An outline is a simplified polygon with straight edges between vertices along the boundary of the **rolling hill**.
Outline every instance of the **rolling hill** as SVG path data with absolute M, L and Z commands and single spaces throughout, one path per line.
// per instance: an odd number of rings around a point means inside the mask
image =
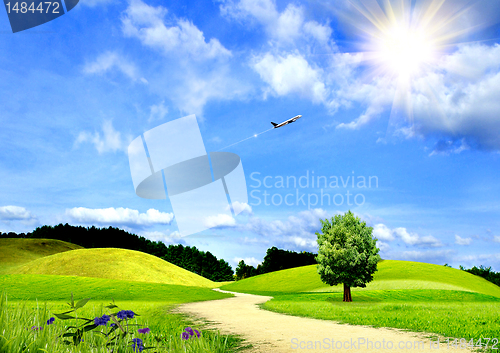
M 90 277 L 98 278 L 179 285 L 214 288 L 222 284 L 213 282 L 203 277 L 174 265 L 155 256 L 137 251 L 112 248 L 95 248 L 93 249 L 79 249 L 60 253 L 36 259 L 23 265 L 12 268 L 6 273 L 11 274 L 29 274 Z
M 378 270 L 374 275 L 374 280 L 364 288 L 352 288 L 353 291 L 399 289 L 430 289 L 453 290 L 475 292 L 500 297 L 500 287 L 482 278 L 460 270 L 438 265 L 408 261 L 384 260 L 378 263 Z M 221 289 L 233 291 L 253 293 L 262 292 L 278 292 L 287 293 L 310 292 L 339 292 L 343 290 L 341 285 L 332 287 L 322 282 L 316 271 L 316 265 L 311 265 L 264 274 L 221 286 Z
M 34 260 L 44 257 L 63 252 L 79 249 L 83 249 L 81 246 L 59 240 L 49 239 L 32 239 L 10 238 L 0 238 L 0 274 L 8 272 L 11 268 L 28 263 Z

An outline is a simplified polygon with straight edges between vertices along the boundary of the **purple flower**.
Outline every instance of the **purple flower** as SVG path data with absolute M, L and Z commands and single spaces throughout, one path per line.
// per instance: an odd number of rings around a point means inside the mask
M 193 329 L 190 327 L 186 327 L 185 330 L 189 335 L 190 337 L 194 335 Z
M 135 313 L 133 311 L 129 310 L 121 310 L 115 315 L 120 319 L 126 319 L 130 318 L 130 319 L 134 318 Z
M 138 329 L 138 332 L 142 334 L 145 334 L 150 332 L 150 329 L 148 328 L 144 328 L 142 329 Z
M 56 320 L 54 319 L 56 318 L 52 317 L 48 320 L 47 321 L 47 325 L 53 324 L 52 323 Z
M 31 329 L 35 331 L 42 330 L 43 330 L 43 327 L 39 326 L 32 326 Z
M 103 325 L 101 326 L 106 326 L 107 322 L 110 320 L 110 316 L 109 316 L 105 314 L 101 317 L 96 317 L 94 320 L 94 324 L 98 326 Z
M 181 337 L 183 340 L 188 340 L 190 337 L 189 333 L 187 332 L 182 332 Z
M 198 330 L 194 329 L 194 331 L 197 337 L 199 338 L 200 336 L 200 332 Z
M 132 348 L 134 352 L 142 352 L 144 348 L 143 342 L 142 340 L 138 338 L 136 338 L 132 339 L 133 343 L 132 344 Z

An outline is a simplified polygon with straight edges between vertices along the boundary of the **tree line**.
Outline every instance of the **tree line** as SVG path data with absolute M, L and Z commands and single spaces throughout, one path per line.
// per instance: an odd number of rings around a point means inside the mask
M 466 269 L 460 265 L 459 268 L 464 271 L 468 272 L 474 275 L 479 276 L 485 279 L 490 282 L 494 283 L 495 285 L 500 286 L 500 272 L 495 272 L 491 270 L 491 266 L 487 268 L 481 265 L 478 269 L 476 266 L 475 266 L 470 269 Z
M 299 253 L 291 251 L 279 249 L 276 247 L 272 247 L 267 250 L 266 255 L 263 262 L 256 267 L 246 264 L 243 259 L 240 261 L 236 270 L 236 280 L 247 278 L 261 274 L 297 267 L 315 264 L 317 263 L 315 259 L 316 254 L 308 252 L 301 252 Z
M 54 239 L 68 242 L 87 248 L 119 248 L 139 251 L 153 255 L 180 267 L 216 282 L 246 278 L 256 275 L 305 265 L 316 264 L 315 254 L 306 252 L 297 253 L 292 251 L 283 250 L 273 247 L 267 250 L 263 263 L 255 267 L 247 265 L 242 260 L 237 268 L 236 277 L 232 268 L 224 259 L 218 259 L 208 251 L 200 251 L 196 247 L 184 246 L 180 244 L 166 246 L 162 241 L 153 241 L 117 228 L 112 227 L 104 228 L 73 226 L 66 223 L 53 226 L 46 225 L 36 228 L 33 232 L 17 234 L 13 232 L 5 233 L 0 233 L 0 238 L 33 238 Z
M 73 226 L 66 223 L 53 226 L 46 225 L 36 228 L 33 232 L 17 234 L 13 232 L 7 233 L 0 233 L 0 238 L 37 238 L 54 239 L 69 242 L 87 248 L 119 248 L 139 251 L 153 255 L 173 264 L 216 282 L 234 280 L 234 272 L 231 266 L 223 259 L 217 259 L 214 255 L 209 252 L 200 251 L 196 247 L 192 247 L 180 245 L 170 245 L 167 247 L 162 241 L 152 241 L 141 236 L 136 235 L 114 227 L 104 228 Z

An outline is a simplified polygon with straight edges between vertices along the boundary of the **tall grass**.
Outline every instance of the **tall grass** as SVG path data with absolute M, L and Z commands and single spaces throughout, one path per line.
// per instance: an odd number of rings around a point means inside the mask
M 81 343 L 76 346 L 65 343 L 61 335 L 72 322 L 72 320 L 55 320 L 53 324 L 47 326 L 47 320 L 55 314 L 68 309 L 62 303 L 52 302 L 41 304 L 36 301 L 8 302 L 5 295 L 0 296 L 0 352 L 5 353 L 35 352 L 66 353 L 106 353 L 113 352 L 118 353 L 132 352 L 132 338 L 139 338 L 143 340 L 145 347 L 153 347 L 152 352 L 186 352 L 195 353 L 202 352 L 227 353 L 236 351 L 240 344 L 241 340 L 234 336 L 223 336 L 216 332 L 196 328 L 202 333 L 200 338 L 193 337 L 188 340 L 181 340 L 181 334 L 185 328 L 192 325 L 186 318 L 178 314 L 169 313 L 170 306 L 158 303 L 152 304 L 135 301 L 127 302 L 127 307 L 122 309 L 131 310 L 140 315 L 131 320 L 128 324 L 132 334 L 110 346 L 106 347 L 107 340 L 106 336 L 93 331 L 86 332 Z M 103 305 L 89 305 L 79 311 L 78 316 L 92 318 L 101 316 L 107 312 Z M 140 334 L 136 329 L 149 327 L 150 332 L 146 334 Z M 102 331 L 109 330 L 109 324 Z

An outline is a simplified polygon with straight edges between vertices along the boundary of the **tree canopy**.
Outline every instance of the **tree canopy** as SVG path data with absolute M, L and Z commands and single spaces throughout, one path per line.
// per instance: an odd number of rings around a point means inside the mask
M 337 215 L 329 220 L 321 220 L 322 226 L 322 233 L 316 233 L 319 250 L 316 259 L 318 263 L 317 269 L 322 281 L 332 286 L 344 283 L 344 296 L 343 301 L 352 301 L 350 287 L 366 287 L 366 284 L 373 280 L 373 275 L 377 268 L 377 263 L 380 261 L 379 250 L 376 246 L 376 238 L 371 237 L 373 228 L 366 226 L 366 222 L 362 222 L 359 218 L 354 216 L 352 212 L 349 211 L 343 215 Z

